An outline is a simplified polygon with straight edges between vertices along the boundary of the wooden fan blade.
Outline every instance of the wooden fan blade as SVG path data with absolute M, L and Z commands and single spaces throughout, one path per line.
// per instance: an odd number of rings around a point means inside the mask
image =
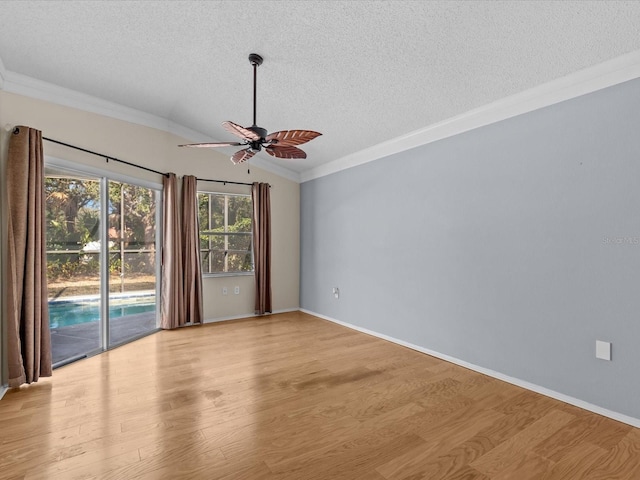
M 271 145 L 264 148 L 271 155 L 277 158 L 292 159 L 302 159 L 306 158 L 306 153 L 302 150 L 296 147 L 292 146 L 287 146 Z
M 180 147 L 205 148 L 227 147 L 229 146 L 240 146 L 245 144 L 237 142 L 223 142 L 221 143 L 203 143 L 191 144 L 187 144 L 177 145 Z
M 272 133 L 267 136 L 265 140 L 266 142 L 270 142 L 277 146 L 294 146 L 302 144 L 314 139 L 322 134 L 318 132 L 307 130 L 286 130 Z
M 253 156 L 255 155 L 255 151 L 254 151 L 249 148 L 241 150 L 240 150 L 235 153 L 231 158 L 231 161 L 235 164 L 243 163 L 244 162 L 248 160 Z
M 229 121 L 226 121 L 221 124 L 226 130 L 235 135 L 246 140 L 251 141 L 260 141 L 260 136 L 256 133 L 246 128 Z

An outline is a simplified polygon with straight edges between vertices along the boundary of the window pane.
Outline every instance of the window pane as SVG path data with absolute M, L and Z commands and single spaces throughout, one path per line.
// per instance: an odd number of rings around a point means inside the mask
M 209 252 L 209 265 L 211 265 L 210 273 L 223 272 L 224 270 L 224 251 L 220 250 L 213 250 Z
M 217 250 L 224 250 L 224 234 L 200 234 L 200 241 L 201 239 L 200 245 L 202 250 L 216 249 Z
M 229 199 L 229 207 L 228 230 L 230 232 L 251 232 L 251 222 L 252 214 L 251 201 L 250 197 L 230 196 Z
M 150 189 L 134 185 L 124 184 L 122 190 L 123 194 L 122 199 L 124 206 L 124 250 L 144 250 L 155 249 L 155 204 L 154 191 Z
M 251 243 L 251 235 L 238 235 L 228 234 L 228 250 L 241 250 L 246 251 L 250 253 Z
M 228 256 L 228 272 L 237 272 L 252 271 L 251 254 L 250 252 L 244 253 L 239 253 L 229 252 L 227 256 Z
M 210 197 L 211 212 L 209 229 L 217 231 L 224 231 L 224 214 L 225 202 L 224 195 L 216 195 L 212 194 Z
M 246 195 L 240 195 L 205 193 L 199 193 L 200 244 L 202 267 L 203 273 L 220 273 L 253 271 L 252 258 L 252 208 L 251 197 Z
M 156 325 L 156 305 L 155 301 L 156 279 L 156 250 L 155 245 L 156 223 L 156 192 L 151 189 L 131 184 L 108 180 L 109 206 L 109 308 L 108 335 L 109 347 L 155 329 Z
M 47 270 L 52 358 L 54 364 L 98 350 L 101 346 L 99 301 L 100 297 L 100 182 L 98 178 L 63 174 L 48 167 L 45 180 L 47 251 Z
M 50 176 L 45 179 L 47 271 L 49 286 L 49 292 L 52 296 L 96 294 L 99 292 L 99 282 L 94 281 L 99 274 L 100 226 L 100 186 L 98 180 L 57 176 Z
M 209 229 L 209 224 L 208 220 L 209 216 L 209 195 L 205 194 L 198 194 L 198 206 L 199 204 L 198 213 L 198 217 L 200 230 L 204 231 Z

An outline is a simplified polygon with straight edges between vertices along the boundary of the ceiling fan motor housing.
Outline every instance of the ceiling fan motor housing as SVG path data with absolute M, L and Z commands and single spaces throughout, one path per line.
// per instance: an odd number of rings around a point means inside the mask
M 260 138 L 260 140 L 254 141 L 249 141 L 249 148 L 255 153 L 262 151 L 262 144 L 265 140 L 268 133 L 266 129 L 254 125 L 246 128 L 257 134 Z
M 254 125 L 250 127 L 247 127 L 247 129 L 252 131 L 258 135 L 259 135 L 260 139 L 263 140 L 265 139 L 268 133 L 266 129 Z

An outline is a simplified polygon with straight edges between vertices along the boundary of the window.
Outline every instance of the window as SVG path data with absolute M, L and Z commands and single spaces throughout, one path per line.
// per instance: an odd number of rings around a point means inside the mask
M 253 264 L 252 207 L 251 197 L 247 195 L 241 195 L 198 192 L 202 274 L 216 274 L 253 272 L 254 268 Z

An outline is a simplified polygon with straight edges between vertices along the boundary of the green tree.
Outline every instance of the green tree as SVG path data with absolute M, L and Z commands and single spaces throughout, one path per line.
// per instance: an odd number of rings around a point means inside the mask
M 208 272 L 225 272 L 225 260 L 227 267 L 226 271 L 250 271 L 252 267 L 251 242 L 252 216 L 252 203 L 249 196 L 200 193 L 199 198 L 199 211 L 200 231 L 203 271 Z M 227 223 L 225 229 L 225 199 L 227 207 Z
M 84 274 L 97 276 L 99 266 L 98 255 L 100 235 L 100 182 L 96 180 L 82 179 L 49 175 L 45 180 L 48 264 L 49 278 L 53 280 Z M 109 202 L 109 238 L 110 249 L 115 252 L 110 263 L 110 270 L 114 273 L 134 273 L 155 274 L 155 216 L 156 208 L 154 191 L 147 188 L 110 181 L 108 194 Z

